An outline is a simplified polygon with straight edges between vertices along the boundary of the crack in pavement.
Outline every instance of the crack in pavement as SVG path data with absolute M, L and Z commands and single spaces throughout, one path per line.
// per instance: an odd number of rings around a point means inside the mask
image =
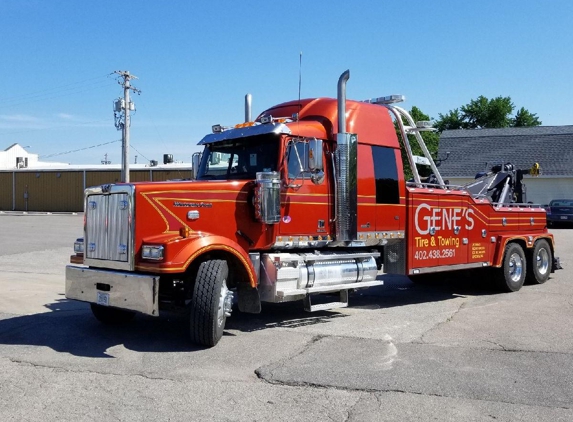
M 296 352 L 291 355 L 277 361 L 272 364 L 277 368 L 281 368 L 290 360 L 305 353 L 311 346 L 319 341 L 324 338 L 328 337 L 330 336 L 326 335 L 318 334 L 320 335 L 315 335 Z M 270 375 L 270 379 L 266 379 L 260 370 L 265 366 L 254 369 L 255 375 L 260 379 L 265 382 L 273 384 L 273 376 L 271 371 Z
M 424 337 L 433 331 L 446 324 L 452 321 L 457 314 L 463 309 L 470 300 L 470 298 L 466 298 L 460 305 L 446 320 L 438 322 L 432 327 L 427 330 L 423 333 L 421 335 L 418 340 L 411 341 L 416 344 L 431 344 L 424 341 Z
M 73 374 L 90 374 L 106 376 L 121 377 L 138 377 L 153 381 L 166 381 L 179 384 L 186 384 L 189 380 L 184 381 L 171 378 L 161 377 L 156 377 L 140 373 L 125 373 L 103 372 L 88 370 L 79 370 L 41 364 L 8 357 L 1 357 L 4 359 L 14 364 L 22 366 L 29 366 L 33 368 L 52 370 L 56 372 L 61 372 Z M 235 382 L 241 382 L 240 380 Z

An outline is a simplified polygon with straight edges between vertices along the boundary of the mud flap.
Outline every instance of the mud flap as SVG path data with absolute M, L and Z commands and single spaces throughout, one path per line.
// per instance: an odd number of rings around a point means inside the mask
M 552 273 L 556 271 L 554 270 L 558 270 L 563 269 L 562 264 L 561 266 L 559 257 L 555 257 L 554 255 L 553 260 L 553 264 L 551 270 Z
M 247 285 L 242 283 L 237 287 L 238 299 L 238 307 L 241 312 L 257 314 L 261 312 L 261 303 L 258 290 Z

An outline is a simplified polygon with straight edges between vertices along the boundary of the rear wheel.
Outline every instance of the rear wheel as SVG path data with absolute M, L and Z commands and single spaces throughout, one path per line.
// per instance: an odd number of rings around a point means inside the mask
M 552 253 L 549 244 L 546 239 L 541 239 L 536 242 L 530 258 L 527 263 L 527 275 L 526 279 L 528 283 L 537 284 L 544 284 L 548 279 L 551 271 Z
M 505 292 L 514 292 L 520 290 L 524 283 L 526 275 L 526 263 L 524 251 L 520 245 L 516 243 L 509 243 L 506 247 L 504 253 L 502 267 L 495 270 L 495 280 L 499 289 Z
M 228 267 L 227 262 L 223 260 L 209 260 L 200 264 L 198 270 L 190 306 L 190 336 L 193 343 L 204 346 L 211 347 L 216 345 L 221 338 L 223 334 L 226 319 L 231 313 L 232 308 L 233 294 L 227 287 Z
M 132 320 L 135 316 L 135 312 L 126 310 L 99 305 L 91 303 L 91 309 L 93 314 L 97 320 L 107 325 L 118 325 L 126 323 Z

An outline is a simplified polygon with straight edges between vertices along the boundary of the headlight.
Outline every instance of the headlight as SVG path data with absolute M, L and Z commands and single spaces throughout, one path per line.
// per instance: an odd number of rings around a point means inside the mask
M 74 253 L 79 254 L 83 254 L 84 252 L 84 245 L 83 238 L 80 238 L 76 240 L 74 244 Z
M 142 248 L 142 259 L 158 260 L 162 260 L 164 256 L 164 247 L 162 246 L 143 245 Z

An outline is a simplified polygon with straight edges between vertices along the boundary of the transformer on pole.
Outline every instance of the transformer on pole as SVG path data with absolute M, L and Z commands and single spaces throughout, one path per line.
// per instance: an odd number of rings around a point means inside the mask
M 118 130 L 122 130 L 122 158 L 121 181 L 127 183 L 129 182 L 129 139 L 130 117 L 130 111 L 135 111 L 135 105 L 130 99 L 130 90 L 140 95 L 141 91 L 131 86 L 130 81 L 132 79 L 137 79 L 136 75 L 131 75 L 129 71 L 114 71 L 113 73 L 118 74 L 120 78 L 119 77 L 118 83 L 124 88 L 124 97 L 116 99 L 114 102 L 114 109 L 115 125 Z

